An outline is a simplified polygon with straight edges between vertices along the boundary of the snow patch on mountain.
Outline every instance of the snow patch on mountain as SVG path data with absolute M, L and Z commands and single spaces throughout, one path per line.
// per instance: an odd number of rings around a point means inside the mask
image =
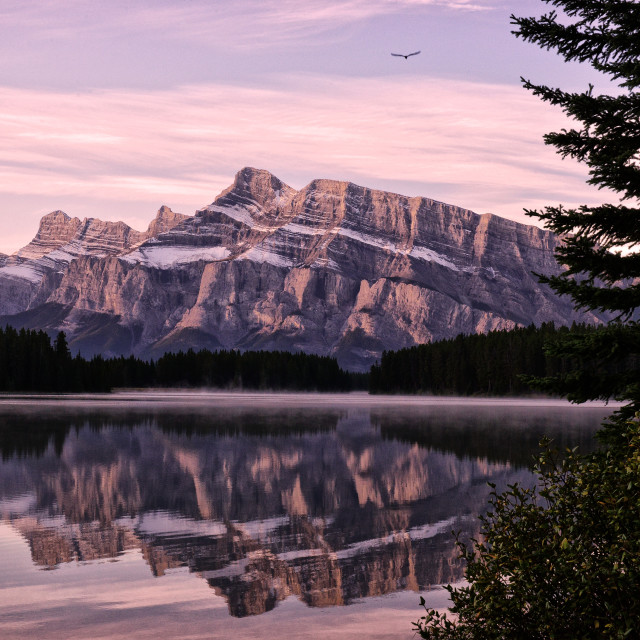
M 282 255 L 276 250 L 274 250 L 264 245 L 259 245 L 252 248 L 237 258 L 239 260 L 248 260 L 257 263 L 267 263 L 277 267 L 291 267 L 294 265 L 294 261 Z
M 409 254 L 411 257 L 428 262 L 435 262 L 454 271 L 461 271 L 458 267 L 444 256 L 432 250 L 422 246 L 414 246 Z
M 36 284 L 40 283 L 42 279 L 42 272 L 34 263 L 23 263 L 21 264 L 14 264 L 5 266 L 0 268 L 0 276 L 5 276 L 11 278 L 23 279 Z
M 393 252 L 397 252 L 397 246 L 384 238 L 359 232 L 349 228 L 341 228 L 337 231 L 339 235 L 352 239 L 365 244 Z
M 164 269 L 200 261 L 209 262 L 221 260 L 227 258 L 230 254 L 228 248 L 219 246 L 213 247 L 162 246 L 147 245 L 119 258 L 131 264 L 139 263 L 146 266 Z

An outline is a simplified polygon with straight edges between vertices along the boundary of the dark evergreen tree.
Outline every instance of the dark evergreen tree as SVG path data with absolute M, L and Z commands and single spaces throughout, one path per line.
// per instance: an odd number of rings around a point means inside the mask
M 568 61 L 587 62 L 620 86 L 612 94 L 597 94 L 591 86 L 584 92 L 575 93 L 527 81 L 523 85 L 543 100 L 559 107 L 577 123 L 575 128 L 547 134 L 544 141 L 556 147 L 562 156 L 575 158 L 589 166 L 590 184 L 617 192 L 619 201 L 573 209 L 557 206 L 526 212 L 545 222 L 548 228 L 564 236 L 565 242 L 557 251 L 557 259 L 568 269 L 559 275 L 540 278 L 560 294 L 571 296 L 576 307 L 610 313 L 615 320 L 606 331 L 596 334 L 586 334 L 555 345 L 552 351 L 560 356 L 576 358 L 577 368 L 561 377 L 541 381 L 542 388 L 559 391 L 578 401 L 614 398 L 631 401 L 630 410 L 640 409 L 640 329 L 637 323 L 637 310 L 640 305 L 640 211 L 640 92 L 640 4 L 631 0 L 542 0 L 561 9 L 569 19 L 561 19 L 554 10 L 540 18 L 511 18 L 517 27 L 516 36 L 545 48 L 554 49 Z
M 460 335 L 455 338 L 383 353 L 379 364 L 372 367 L 369 388 L 371 393 L 414 393 L 460 395 L 518 395 L 538 393 L 526 380 L 533 376 L 541 377 L 566 375 L 574 369 L 576 365 L 573 359 L 556 357 L 545 352 L 543 345 L 574 339 L 581 340 L 584 334 L 604 331 L 591 325 L 576 324 L 570 329 L 566 327 L 555 327 L 553 323 L 544 323 L 539 327 L 531 326 L 480 334 Z M 552 388 L 547 390 L 557 396 Z
M 570 209 L 559 206 L 529 212 L 566 237 L 557 259 L 568 268 L 560 276 L 541 278 L 560 294 L 570 295 L 576 307 L 609 312 L 614 319 L 604 330 L 570 335 L 549 348 L 551 353 L 571 361 L 572 367 L 560 375 L 539 381 L 540 385 L 576 400 L 619 398 L 627 402 L 625 409 L 613 415 L 601 435 L 607 447 L 583 457 L 571 451 L 562 463 L 545 454 L 540 460 L 538 485 L 530 489 L 515 485 L 503 494 L 493 493 L 488 514 L 483 519 L 481 540 L 463 549 L 468 586 L 450 589 L 455 622 L 431 609 L 416 625 L 421 637 L 446 640 L 640 638 L 640 482 L 640 332 L 636 318 L 640 300 L 640 208 L 640 41 L 640 4 L 635 0 L 541 0 L 563 12 L 560 16 L 553 10 L 539 18 L 512 18 L 518 38 L 558 52 L 566 61 L 588 62 L 619 86 L 615 92 L 596 94 L 591 87 L 578 94 L 525 81 L 524 85 L 543 100 L 562 108 L 576 123 L 576 128 L 548 134 L 545 139 L 562 154 L 587 164 L 592 185 L 609 188 L 619 195 L 619 201 Z

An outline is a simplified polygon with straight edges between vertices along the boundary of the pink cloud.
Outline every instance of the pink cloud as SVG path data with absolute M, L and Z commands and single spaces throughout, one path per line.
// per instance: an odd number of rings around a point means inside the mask
M 62 199 L 84 200 L 97 217 L 120 202 L 138 203 L 147 220 L 163 202 L 189 213 L 206 204 L 232 181 L 234 172 L 247 165 L 269 169 L 298 189 L 314 177 L 327 177 L 439 199 L 477 210 L 522 219 L 522 208 L 559 202 L 578 203 L 603 197 L 584 186 L 585 168 L 560 158 L 541 141 L 543 133 L 567 125 L 561 114 L 542 104 L 520 88 L 411 77 L 367 79 L 320 77 L 288 78 L 272 88 L 250 88 L 228 85 L 188 86 L 162 91 L 100 91 L 69 93 L 4 89 L 0 115 L 0 202 L 35 197 L 53 210 Z M 0 235 L 15 223 L 0 216 Z M 34 220 L 30 220 L 25 242 L 35 231 Z
M 238 0 L 232 3 L 213 3 L 206 0 L 195 0 L 188 3 L 160 2 L 145 0 L 134 3 L 118 0 L 107 3 L 96 3 L 89 0 L 65 0 L 64 6 L 55 0 L 7 0 L 0 11 L 0 24 L 13 29 L 17 27 L 27 29 L 30 37 L 37 35 L 55 39 L 65 39 L 89 32 L 99 39 L 108 36 L 157 31 L 168 39 L 203 39 L 210 43 L 212 38 L 222 39 L 227 47 L 263 46 L 267 41 L 270 46 L 279 41 L 303 42 L 311 34 L 324 32 L 373 17 L 401 13 L 411 9 L 441 8 L 465 12 L 491 9 L 496 0 Z M 264 41 L 265 30 L 268 30 L 269 38 Z

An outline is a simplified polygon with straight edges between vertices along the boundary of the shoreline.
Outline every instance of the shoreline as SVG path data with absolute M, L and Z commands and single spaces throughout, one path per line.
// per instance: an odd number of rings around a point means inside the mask
M 230 406 L 309 407 L 317 406 L 322 408 L 339 407 L 367 408 L 384 407 L 428 407 L 451 406 L 572 408 L 576 409 L 609 408 L 613 411 L 626 403 L 619 402 L 590 401 L 582 404 L 572 403 L 565 399 L 536 396 L 507 397 L 491 396 L 442 396 L 383 394 L 370 394 L 366 391 L 340 392 L 251 391 L 202 389 L 126 389 L 105 393 L 0 393 L 0 408 L 15 406 L 73 405 L 112 406 L 166 405 L 226 407 Z

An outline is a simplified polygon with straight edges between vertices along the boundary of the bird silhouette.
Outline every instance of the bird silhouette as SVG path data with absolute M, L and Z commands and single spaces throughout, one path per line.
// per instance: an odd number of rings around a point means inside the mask
M 392 56 L 401 57 L 408 59 L 408 57 L 416 55 L 420 53 L 421 53 L 421 51 L 417 51 L 412 53 L 407 54 L 403 54 L 391 53 Z

